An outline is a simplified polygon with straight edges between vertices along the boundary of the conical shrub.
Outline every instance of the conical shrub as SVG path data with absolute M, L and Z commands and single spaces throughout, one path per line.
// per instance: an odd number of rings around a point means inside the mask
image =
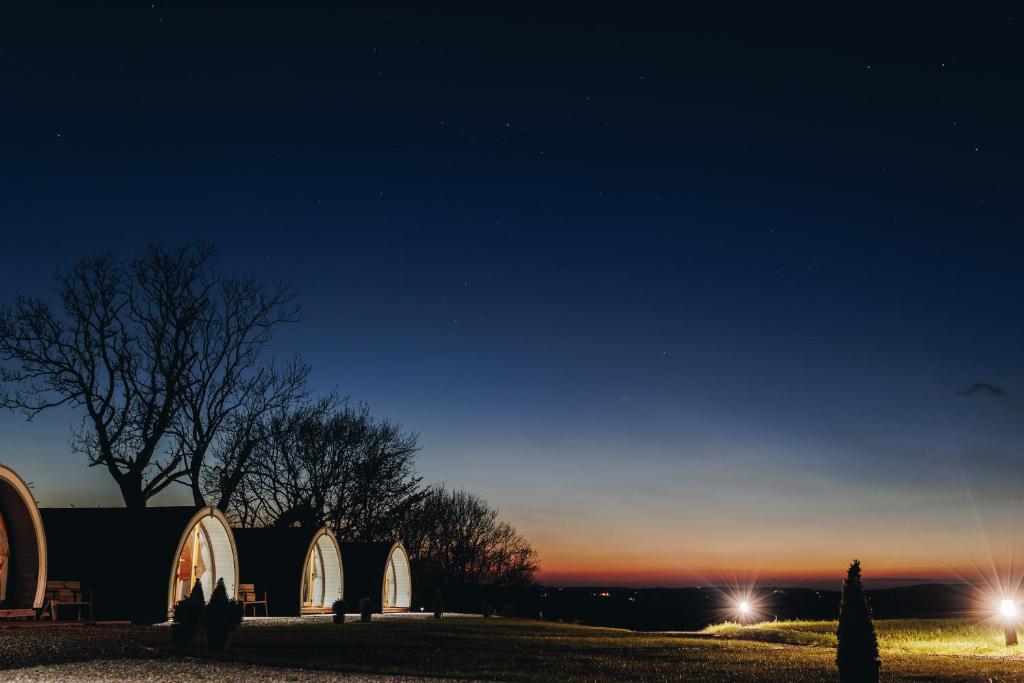
M 185 643 L 191 641 L 203 622 L 206 603 L 201 581 L 197 580 L 188 596 L 174 604 L 173 612 L 172 641 L 179 643 Z
M 854 560 L 849 568 L 847 577 L 843 584 L 837 633 L 837 651 L 836 660 L 841 683 L 875 683 L 879 682 L 880 663 L 876 632 L 873 624 L 871 610 L 861 581 L 861 569 L 859 560 Z
M 227 647 L 228 639 L 230 635 L 243 621 L 242 605 L 237 601 L 228 597 L 223 579 L 219 579 L 206 609 L 207 643 L 209 650 L 224 651 Z

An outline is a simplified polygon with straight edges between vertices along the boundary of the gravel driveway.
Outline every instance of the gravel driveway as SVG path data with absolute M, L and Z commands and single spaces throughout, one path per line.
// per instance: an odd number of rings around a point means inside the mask
M 9 675 L 1 670 L 45 664 L 52 664 L 94 659 L 141 658 L 156 656 L 155 651 L 139 642 L 140 627 L 126 626 L 66 626 L 0 627 L 0 679 L 4 679 Z
M 149 683 L 180 683 L 184 680 L 193 681 L 251 681 L 255 682 L 274 681 L 341 681 L 347 683 L 442 683 L 448 679 L 430 679 L 426 678 L 337 673 L 296 669 L 260 667 L 242 664 L 191 659 L 177 660 L 106 660 L 39 666 L 0 672 L 0 680 L 16 682 L 71 681 L 145 681 Z

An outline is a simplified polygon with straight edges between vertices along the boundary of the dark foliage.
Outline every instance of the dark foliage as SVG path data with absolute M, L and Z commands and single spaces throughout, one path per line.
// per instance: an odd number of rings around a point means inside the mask
M 373 610 L 373 602 L 371 598 L 366 597 L 361 599 L 359 603 L 360 618 L 363 623 L 370 623 Z
M 440 619 L 443 617 L 444 605 L 444 600 L 443 591 L 439 588 L 434 591 L 433 606 L 433 615 L 435 619 Z
M 198 630 L 203 621 L 203 613 L 206 609 L 206 600 L 203 594 L 203 583 L 198 581 L 188 597 L 174 603 L 174 614 L 172 618 L 173 623 L 171 627 L 171 640 L 177 643 L 188 643 L 195 637 Z
M 241 603 L 228 597 L 223 579 L 219 579 L 206 609 L 207 641 L 209 650 L 222 651 L 226 649 L 229 636 L 242 622 L 243 615 Z
M 844 582 L 840 602 L 840 611 L 837 632 L 837 651 L 836 660 L 841 683 L 876 683 L 879 679 L 880 663 L 876 632 L 874 628 L 870 606 L 861 581 L 861 570 L 859 560 L 854 560 L 849 568 L 847 577 Z
M 484 601 L 500 604 L 517 600 L 512 596 L 520 589 L 531 585 L 537 569 L 537 555 L 530 543 L 518 533 L 514 527 L 501 519 L 498 511 L 480 497 L 463 490 L 450 491 L 443 487 L 434 487 L 427 490 L 422 500 L 411 508 L 401 528 L 401 538 L 410 555 L 416 593 L 428 597 L 437 588 L 444 590 L 449 609 L 473 611 Z
M 353 405 L 332 395 L 270 414 L 255 427 L 253 445 L 247 461 L 246 472 L 233 492 L 228 509 L 241 526 L 299 526 L 314 529 L 328 524 L 344 540 L 365 542 L 394 541 L 401 522 L 423 495 L 414 465 L 418 447 L 416 435 L 387 420 L 374 417 L 365 405 Z M 220 489 L 219 478 L 208 481 L 212 489 Z
M 334 623 L 339 624 L 344 624 L 346 609 L 346 602 L 342 599 L 338 599 L 333 602 L 332 606 Z
M 173 610 L 172 641 L 179 643 L 190 642 L 194 637 L 203 622 L 206 605 L 205 598 L 201 581 L 197 581 L 188 597 L 175 603 Z

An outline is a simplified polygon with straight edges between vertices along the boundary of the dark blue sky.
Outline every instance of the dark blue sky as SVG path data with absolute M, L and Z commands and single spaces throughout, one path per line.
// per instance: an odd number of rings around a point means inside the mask
M 707 10 L 479 3 L 273 7 L 240 3 L 220 9 L 141 3 L 114 9 L 96 4 L 34 5 L 32 15 L 9 14 L 0 29 L 0 292 L 48 294 L 54 271 L 95 250 L 130 256 L 149 241 L 210 240 L 222 248 L 221 266 L 293 283 L 305 318 L 278 338 L 279 354 L 299 353 L 313 365 L 319 389 L 338 388 L 421 433 L 423 474 L 480 492 L 537 543 L 550 580 L 585 577 L 662 582 L 749 564 L 782 574 L 814 573 L 857 555 L 889 570 L 931 572 L 966 562 L 938 549 L 1013 537 L 1021 469 L 1023 357 L 1021 199 L 1024 104 L 1021 18 L 1008 11 L 966 16 L 891 7 Z M 0 416 L 0 457 L 24 472 L 46 503 L 117 500 L 111 483 L 67 452 L 69 415 L 52 414 L 28 426 L 17 416 Z M 1003 386 L 1010 396 L 957 396 L 955 391 L 982 379 Z

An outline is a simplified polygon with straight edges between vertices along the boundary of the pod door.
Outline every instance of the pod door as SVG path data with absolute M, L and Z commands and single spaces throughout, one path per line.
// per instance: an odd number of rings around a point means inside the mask
M 382 606 L 384 612 L 401 612 L 408 611 L 411 606 L 411 594 L 412 590 L 410 566 L 407 554 L 401 545 L 396 544 L 389 556 L 385 572 Z
M 179 542 L 174 561 L 168 595 L 168 612 L 172 610 L 175 602 L 187 598 L 192 592 L 197 582 L 201 582 L 204 597 L 208 602 L 219 579 L 223 579 L 229 599 L 236 597 L 238 580 L 238 559 L 233 535 L 222 513 L 214 508 L 203 508 L 193 517 Z
M 8 567 L 10 556 L 10 546 L 2 513 L 0 513 L 0 605 L 3 605 L 6 600 Z
M 310 544 L 304 565 L 301 590 L 301 612 L 305 614 L 325 613 L 331 610 L 334 601 L 343 597 L 343 572 L 339 547 L 332 533 L 325 529 L 320 531 Z
M 181 554 L 179 555 L 174 602 L 187 598 L 197 582 L 201 581 L 204 592 L 204 597 L 208 599 L 214 587 L 212 578 L 215 574 L 215 559 L 212 552 L 209 534 L 200 522 L 192 527 L 186 537 Z
M 47 575 L 47 545 L 40 512 L 29 488 L 17 474 L 6 466 L 0 465 L 0 612 L 6 613 L 10 610 L 37 610 L 43 607 Z M 14 616 L 27 616 L 20 613 Z

